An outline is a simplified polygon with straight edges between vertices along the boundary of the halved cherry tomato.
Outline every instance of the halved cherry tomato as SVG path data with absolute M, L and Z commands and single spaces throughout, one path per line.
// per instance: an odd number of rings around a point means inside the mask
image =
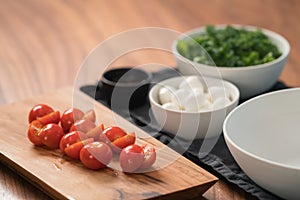
M 69 156 L 70 158 L 77 159 L 77 161 L 80 157 L 80 150 L 87 144 L 94 142 L 94 139 L 92 138 L 88 138 L 90 139 L 83 140 L 75 143 L 65 148 L 65 150 L 64 150 L 67 156 Z
M 95 141 L 99 141 L 100 139 L 100 135 L 104 134 L 103 133 L 104 127 L 102 123 L 101 125 L 97 126 L 94 128 L 90 130 L 85 134 L 87 138 L 94 138 Z
M 44 116 L 37 119 L 39 121 L 43 124 L 41 125 L 46 125 L 52 123 L 58 124 L 60 120 L 60 112 L 58 111 L 54 111 L 56 112 L 52 112 Z
M 42 142 L 43 144 L 52 149 L 56 149 L 60 146 L 59 145 L 61 139 L 64 135 L 63 129 L 58 125 L 54 123 L 51 123 L 44 126 L 43 127 L 39 133 L 38 136 Z
M 53 108 L 52 108 L 49 106 L 45 104 L 38 104 L 34 106 L 33 106 L 29 113 L 28 118 L 28 122 L 30 123 L 35 120 L 39 118 L 40 117 L 42 117 L 52 112 L 54 112 Z
M 95 123 L 96 121 L 96 115 L 94 110 L 92 109 L 90 110 L 88 110 L 84 115 L 82 118 L 82 119 L 86 119 L 91 121 Z
M 29 140 L 35 145 L 39 146 L 43 145 L 43 143 L 39 137 L 38 135 L 41 130 L 43 125 L 42 125 L 40 121 L 36 120 L 35 120 L 31 122 L 28 129 L 27 134 Z
M 103 133 L 111 142 L 115 141 L 115 140 L 124 136 L 128 134 L 125 131 L 119 127 L 115 126 L 111 126 L 113 127 L 109 127 L 104 130 Z
M 154 148 L 151 146 L 147 144 L 146 144 L 142 146 L 144 154 L 144 160 L 142 164 L 139 168 L 140 169 L 146 169 L 151 167 L 154 163 L 156 159 L 156 153 L 155 148 Z
M 109 146 L 106 144 L 102 142 L 95 142 L 88 144 L 83 147 L 80 152 L 80 159 L 84 166 L 90 169 L 96 170 L 99 169 L 106 167 L 111 160 L 112 158 L 112 152 Z
M 140 167 L 143 163 L 144 159 L 144 153 L 142 147 L 138 145 L 134 144 L 129 146 L 128 146 L 121 151 L 119 159 L 120 165 L 123 171 L 126 172 L 133 172 L 140 168 Z
M 60 149 L 61 153 L 65 153 L 65 149 L 69 146 L 77 142 L 87 139 L 86 134 L 82 132 L 78 131 L 75 131 L 68 133 L 63 136 L 60 141 Z
M 27 134 L 30 141 L 36 145 L 45 145 L 51 149 L 55 149 L 59 147 L 61 152 L 74 159 L 80 159 L 84 166 L 94 170 L 102 168 L 108 165 L 112 158 L 112 149 L 116 152 L 120 153 L 119 159 L 120 165 L 124 172 L 133 172 L 142 169 L 146 169 L 152 166 L 156 159 L 156 152 L 154 148 L 148 145 L 141 146 L 134 144 L 136 139 L 135 134 L 133 133 L 127 134 L 122 128 L 115 126 L 109 127 L 105 129 L 103 124 L 96 126 L 96 115 L 94 110 L 90 110 L 85 113 L 78 109 L 74 108 L 67 109 L 63 114 L 61 118 L 59 111 L 55 111 L 50 107 L 44 104 L 38 104 L 32 108 L 27 119 L 30 123 Z M 57 125 L 61 121 L 61 126 Z
M 110 146 L 111 145 L 111 141 L 104 135 L 106 134 L 103 134 L 103 132 L 99 135 L 99 139 L 97 141 L 103 142 Z
M 134 133 L 129 133 L 131 134 L 128 134 L 122 137 L 118 138 L 111 143 L 111 147 L 114 152 L 119 153 L 120 153 L 122 149 L 126 147 L 135 143 L 136 138 Z
M 74 123 L 74 122 L 79 120 L 82 119 L 85 114 L 84 113 L 84 112 L 79 109 L 75 108 L 70 108 L 66 110 L 65 110 L 62 115 L 61 118 L 61 125 L 65 133 L 68 133 L 70 128 Z
M 103 132 L 104 136 L 106 136 L 107 139 L 105 141 L 105 139 L 102 135 L 102 138 L 100 138 L 100 141 L 103 140 L 111 146 L 112 150 L 116 153 L 120 153 L 122 149 L 126 147 L 135 143 L 135 138 L 136 138 L 134 133 L 127 134 L 124 130 L 119 127 L 115 126 L 114 126 L 106 128 Z M 110 142 L 107 142 L 108 139 Z
M 71 127 L 69 131 L 71 132 L 72 131 L 77 131 L 75 130 L 80 131 L 86 133 L 90 130 L 96 127 L 95 123 L 89 120 L 78 120 L 80 121 L 76 121 Z
M 104 124 L 102 122 L 99 126 L 101 127 L 102 131 L 106 130 L 105 129 Z

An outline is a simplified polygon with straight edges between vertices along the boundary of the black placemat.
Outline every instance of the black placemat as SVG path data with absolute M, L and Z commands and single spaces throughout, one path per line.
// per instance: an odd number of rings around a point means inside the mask
M 173 138 L 171 134 L 157 130 L 155 125 L 151 123 L 150 115 L 152 114 L 148 100 L 145 105 L 129 110 L 131 111 L 119 109 L 114 111 L 129 121 L 135 124 L 148 133 L 165 144 L 177 151 L 184 152 L 183 156 L 184 156 L 192 161 L 220 178 L 222 178 L 231 183 L 238 186 L 246 192 L 260 199 L 275 199 L 273 200 L 282 199 L 265 190 L 256 184 L 242 171 L 233 158 L 226 145 L 224 138 L 222 134 L 213 148 L 205 157 L 199 156 L 199 149 L 203 141 L 201 140 L 195 140 L 185 152 L 183 147 L 186 141 L 178 138 Z M 85 93 L 108 107 L 110 106 L 105 102 L 101 88 L 101 82 L 94 85 L 89 85 L 81 87 L 81 90 Z M 168 69 L 153 73 L 153 83 L 155 83 L 168 78 L 177 76 L 180 74 L 176 71 Z M 268 92 L 289 88 L 282 82 L 278 81 Z M 239 102 L 245 101 L 246 99 Z

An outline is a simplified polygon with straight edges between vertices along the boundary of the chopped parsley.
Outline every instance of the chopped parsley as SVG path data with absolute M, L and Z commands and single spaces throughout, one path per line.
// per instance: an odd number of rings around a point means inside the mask
M 222 67 L 236 67 L 258 65 L 272 61 L 279 57 L 281 54 L 276 45 L 260 30 L 250 31 L 243 28 L 235 28 L 229 25 L 228 25 L 223 29 L 217 29 L 211 25 L 207 25 L 204 33 L 191 38 L 185 38 L 178 41 L 177 49 L 180 54 L 192 61 L 199 63 L 210 65 L 214 65 Z

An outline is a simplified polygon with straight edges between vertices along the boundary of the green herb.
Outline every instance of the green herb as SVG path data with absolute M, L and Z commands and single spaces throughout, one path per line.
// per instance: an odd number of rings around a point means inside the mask
M 208 25 L 204 33 L 191 38 L 186 38 L 179 41 L 177 47 L 178 52 L 185 57 L 195 62 L 209 65 L 213 65 L 227 67 L 235 67 L 255 65 L 261 64 L 272 61 L 279 57 L 281 53 L 268 37 L 260 30 L 251 31 L 240 28 L 235 28 L 229 25 L 222 29 L 216 29 L 214 26 Z

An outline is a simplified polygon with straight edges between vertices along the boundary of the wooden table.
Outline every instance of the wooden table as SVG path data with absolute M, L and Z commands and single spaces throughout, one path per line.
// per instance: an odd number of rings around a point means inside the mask
M 300 73 L 300 43 L 299 39 L 300 28 L 298 22 L 300 15 L 300 2 L 296 0 L 283 1 L 279 0 L 253 0 L 249 1 L 229 0 L 189 0 L 185 1 L 175 0 L 155 0 L 151 1 L 131 0 L 125 1 L 109 0 L 105 1 L 95 0 L 80 1 L 66 0 L 29 0 L 25 1 L 19 0 L 0 0 L 0 104 L 5 104 L 37 95 L 63 87 L 72 85 L 79 69 L 84 59 L 95 46 L 109 37 L 127 30 L 146 27 L 161 27 L 181 32 L 208 24 L 222 24 L 230 23 L 254 25 L 270 29 L 286 37 L 290 43 L 291 47 L 290 57 L 287 64 L 280 77 L 287 85 L 295 87 L 300 86 L 300 81 L 298 77 Z M 1 164 L 0 169 L 0 199 L 51 199 L 20 176 Z M 236 187 L 221 179 L 217 184 L 204 194 L 204 199 L 246 199 L 253 198 Z M 114 64 L 137 64 L 153 62 L 161 63 L 165 65 L 176 66 L 172 54 L 162 55 L 157 52 L 152 52 L 153 57 L 138 54 L 128 59 L 120 59 Z

